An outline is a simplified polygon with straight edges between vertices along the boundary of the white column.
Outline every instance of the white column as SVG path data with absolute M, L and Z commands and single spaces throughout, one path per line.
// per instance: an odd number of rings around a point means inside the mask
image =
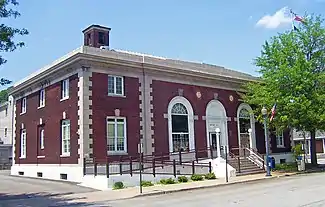
M 220 150 L 220 128 L 216 128 L 215 132 L 216 130 L 216 137 L 217 135 L 216 139 L 217 138 L 216 142 L 217 146 L 217 155 L 219 162 L 220 160 L 221 153 Z

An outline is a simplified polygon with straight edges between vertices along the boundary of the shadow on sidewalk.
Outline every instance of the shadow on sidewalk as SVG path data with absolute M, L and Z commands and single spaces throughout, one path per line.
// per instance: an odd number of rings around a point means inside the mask
M 73 201 L 76 199 L 83 199 L 83 197 L 79 197 L 72 199 L 62 197 L 65 195 L 74 194 L 72 193 L 57 194 L 43 193 L 18 194 L 12 195 L 14 194 L 8 194 L 0 193 L 0 207 L 16 207 L 20 206 L 23 207 L 54 207 L 59 206 L 74 207 L 103 207 L 107 207 L 107 205 L 100 205 L 97 203 L 79 202 Z

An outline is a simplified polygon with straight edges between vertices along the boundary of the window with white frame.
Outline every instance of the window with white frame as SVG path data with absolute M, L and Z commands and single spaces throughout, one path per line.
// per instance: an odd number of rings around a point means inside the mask
M 21 131 L 20 144 L 20 158 L 26 158 L 26 129 L 22 129 Z
M 39 93 L 39 107 L 44 107 L 45 105 L 45 89 L 41 89 Z
M 277 147 L 284 147 L 284 140 L 283 131 L 278 131 L 280 132 L 276 132 L 276 141 Z
M 61 125 L 61 154 L 65 156 L 69 156 L 70 154 L 70 120 L 62 120 Z
M 8 137 L 7 136 L 8 129 L 6 127 L 4 130 L 4 137 Z
M 61 97 L 62 101 L 64 99 L 68 99 L 69 97 L 69 79 L 66 79 L 62 81 L 61 84 Z
M 124 95 L 124 78 L 119 76 L 108 76 L 108 95 Z
M 171 112 L 172 126 L 172 138 L 173 152 L 185 151 L 189 151 L 189 135 L 188 116 L 188 112 L 185 106 L 181 103 L 176 103 L 172 108 Z
M 21 111 L 22 115 L 24 113 L 26 113 L 27 109 L 27 100 L 25 96 L 23 99 L 22 97 L 21 104 Z
M 127 147 L 126 128 L 126 119 L 122 117 L 107 117 L 107 151 L 110 152 L 127 152 Z
M 44 129 L 40 129 L 40 138 L 39 136 L 40 140 L 40 149 L 44 149 Z

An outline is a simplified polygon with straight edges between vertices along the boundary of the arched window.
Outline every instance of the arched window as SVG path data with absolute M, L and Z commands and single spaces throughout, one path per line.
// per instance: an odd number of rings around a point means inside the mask
M 188 112 L 186 108 L 183 104 L 179 103 L 175 103 L 177 104 L 174 104 L 171 111 L 172 127 L 172 136 L 173 152 L 184 151 L 188 151 L 189 149 L 189 135 L 188 116 Z
M 256 128 L 252 126 L 253 120 L 252 121 L 253 118 L 251 113 L 251 109 L 248 105 L 244 104 L 246 105 L 242 105 L 239 107 L 238 118 L 238 126 L 239 134 L 238 132 L 240 147 L 249 148 L 253 148 L 255 144 L 254 142 L 254 145 L 252 141 L 254 141 L 255 140 L 250 140 L 249 128 L 250 129 Z M 255 138 L 253 137 L 252 137 L 253 139 Z

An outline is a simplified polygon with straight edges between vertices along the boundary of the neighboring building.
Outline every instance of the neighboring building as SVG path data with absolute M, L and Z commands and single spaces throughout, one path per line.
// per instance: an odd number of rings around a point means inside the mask
M 14 157 L 12 174 L 53 179 L 66 179 L 72 181 L 81 182 L 83 178 L 83 158 L 90 158 L 100 163 L 108 160 L 117 160 L 122 156 L 138 156 L 138 144 L 142 141 L 144 153 L 157 155 L 171 152 L 204 149 L 216 143 L 216 128 L 220 129 L 222 145 L 228 145 L 230 150 L 239 146 L 256 149 L 260 153 L 265 153 L 265 143 L 262 125 L 256 122 L 250 106 L 243 103 L 238 94 L 243 83 L 257 80 L 257 78 L 247 74 L 212 65 L 175 60 L 119 50 L 108 49 L 110 28 L 93 25 L 84 30 L 84 45 L 14 85 L 9 94 L 15 102 L 14 131 Z M 276 137 L 270 137 L 270 149 L 277 161 L 290 160 L 291 142 L 287 131 Z M 252 129 L 251 135 L 248 129 Z
M 294 130 L 293 135 L 293 139 L 296 145 L 297 144 L 299 143 L 304 144 L 306 151 L 307 154 L 310 154 L 310 133 L 308 132 L 298 131 Z M 317 131 L 316 134 L 315 138 L 316 140 L 316 153 L 321 154 L 325 154 L 325 133 L 321 131 Z
M 12 156 L 12 136 L 13 138 L 12 129 L 12 123 L 13 111 L 12 104 L 11 100 L 6 102 L 0 104 L 0 167 L 1 169 L 1 165 L 6 164 L 11 162 Z

